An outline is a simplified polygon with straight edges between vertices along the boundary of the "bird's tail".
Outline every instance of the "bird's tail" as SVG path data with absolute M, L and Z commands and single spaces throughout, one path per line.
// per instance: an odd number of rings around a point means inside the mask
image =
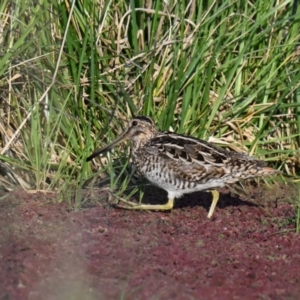
M 276 169 L 269 167 L 263 167 L 262 170 L 261 175 L 273 175 L 282 173 L 282 172 Z

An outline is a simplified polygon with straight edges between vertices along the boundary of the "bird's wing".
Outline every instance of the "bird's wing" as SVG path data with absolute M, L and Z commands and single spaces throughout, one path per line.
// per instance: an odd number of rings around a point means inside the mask
M 216 179 L 227 175 L 245 171 L 251 167 L 263 167 L 264 163 L 253 158 L 245 154 L 225 150 L 203 140 L 198 139 L 174 133 L 165 132 L 159 134 L 150 141 L 148 149 L 156 149 L 158 155 L 162 156 L 168 160 L 169 168 L 172 168 L 179 177 L 191 181 L 206 181 L 210 179 Z

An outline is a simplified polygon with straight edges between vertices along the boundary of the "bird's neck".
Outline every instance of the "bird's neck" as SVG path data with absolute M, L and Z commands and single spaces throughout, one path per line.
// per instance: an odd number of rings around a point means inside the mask
M 145 146 L 149 141 L 149 139 L 135 139 L 137 140 L 133 140 L 132 143 L 132 148 L 131 146 L 132 152 L 137 152 Z

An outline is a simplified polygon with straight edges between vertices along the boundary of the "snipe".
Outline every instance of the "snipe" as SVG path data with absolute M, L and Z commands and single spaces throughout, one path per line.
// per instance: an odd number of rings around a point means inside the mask
M 170 132 L 161 132 L 157 130 L 154 123 L 149 117 L 141 116 L 132 119 L 129 123 L 128 127 L 121 136 L 105 147 L 97 151 L 86 159 L 89 161 L 98 155 L 112 148 L 123 141 L 128 140 L 132 140 L 131 154 L 133 162 L 140 173 L 152 183 L 168 192 L 168 202 L 163 205 L 135 204 L 129 201 L 128 209 L 151 210 L 169 210 L 173 208 L 174 199 L 188 193 L 205 190 L 211 190 L 213 197 L 212 203 L 208 215 L 208 219 L 212 216 L 219 198 L 219 192 L 213 189 L 220 187 L 236 182 L 240 180 L 260 176 L 276 174 L 278 171 L 266 166 L 264 162 L 253 158 L 245 154 L 225 150 L 205 141 L 192 137 Z

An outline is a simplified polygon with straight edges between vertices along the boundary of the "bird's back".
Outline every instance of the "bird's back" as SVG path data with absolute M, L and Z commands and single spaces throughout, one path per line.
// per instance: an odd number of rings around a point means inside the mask
M 260 176 L 273 174 L 277 172 L 275 169 L 270 168 L 263 162 L 245 154 L 232 151 L 228 151 L 202 140 L 182 135 L 168 132 L 159 132 L 157 135 L 142 147 L 133 151 L 133 160 L 139 170 L 148 180 L 166 190 L 172 189 L 186 193 L 193 191 L 215 188 L 244 179 Z

